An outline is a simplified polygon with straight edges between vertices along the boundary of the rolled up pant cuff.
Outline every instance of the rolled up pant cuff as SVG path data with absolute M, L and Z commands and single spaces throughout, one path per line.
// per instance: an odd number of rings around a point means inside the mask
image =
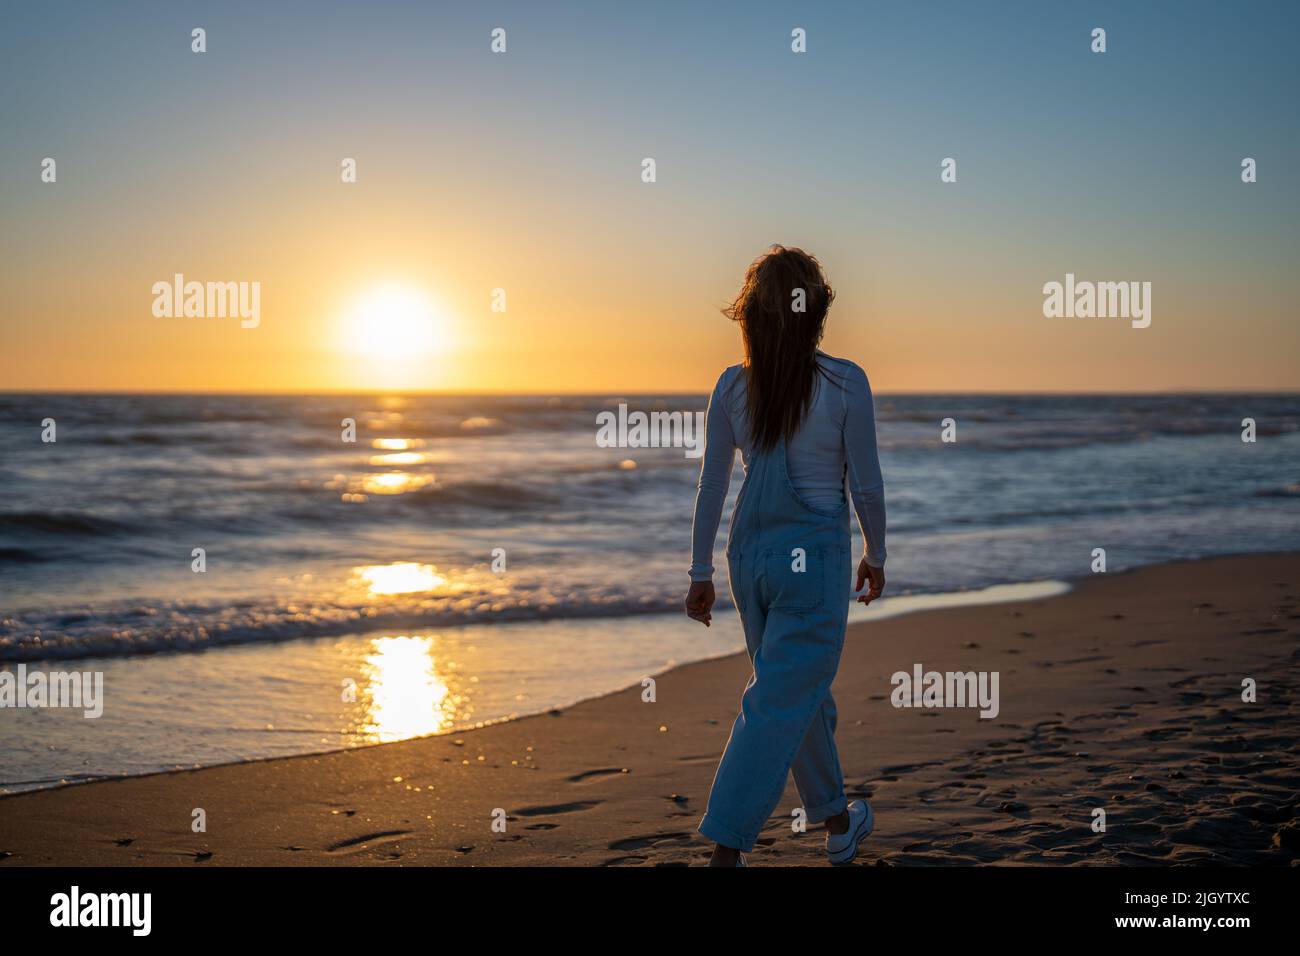
M 755 837 L 746 838 L 720 823 L 706 812 L 698 827 L 699 832 L 715 843 L 745 852 L 751 852 L 755 842 Z
M 845 811 L 848 802 L 846 796 L 842 793 L 832 800 L 815 807 L 805 808 L 808 823 L 820 823 Z

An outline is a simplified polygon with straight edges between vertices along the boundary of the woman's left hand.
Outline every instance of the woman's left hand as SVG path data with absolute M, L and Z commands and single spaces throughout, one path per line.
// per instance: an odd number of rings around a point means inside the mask
M 710 581 L 691 582 L 685 601 L 686 614 L 693 619 L 699 621 L 707 626 L 711 626 L 711 610 L 715 600 L 714 584 Z

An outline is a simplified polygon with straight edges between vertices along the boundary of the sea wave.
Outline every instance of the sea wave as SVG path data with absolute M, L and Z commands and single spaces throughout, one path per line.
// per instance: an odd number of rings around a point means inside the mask
M 1300 483 L 1296 483 L 1284 486 L 1266 488 L 1257 491 L 1255 496 L 1262 497 L 1272 497 L 1293 498 L 1300 497 Z
M 195 651 L 230 645 L 332 636 L 362 630 L 403 630 L 485 623 L 628 616 L 679 611 L 679 594 L 628 594 L 612 588 L 592 591 L 578 599 L 541 592 L 502 600 L 499 595 L 486 594 L 394 602 L 392 606 L 287 603 L 277 604 L 186 604 L 162 602 L 146 605 L 96 605 L 50 612 L 27 612 L 0 620 L 0 664 L 104 656 L 115 657 L 176 651 Z
M 0 534 L 26 535 L 32 534 L 80 536 L 95 536 L 121 534 L 130 530 L 127 525 L 119 521 L 91 513 L 64 511 L 13 511 L 0 513 Z
M 373 626 L 411 627 L 536 618 L 622 615 L 675 609 L 688 556 L 698 463 L 678 449 L 603 449 L 595 443 L 595 414 L 620 402 L 645 410 L 703 409 L 704 396 L 0 396 L 0 619 L 0 660 L 150 652 L 333 634 Z M 1115 564 L 1290 546 L 1300 525 L 1296 461 L 1300 399 L 1290 395 L 1201 396 L 885 396 L 875 403 L 888 505 L 893 588 L 975 587 L 1042 574 L 1068 578 L 1094 547 L 1105 546 Z M 355 567 L 416 560 L 477 566 L 499 547 L 510 554 L 510 580 L 472 581 L 473 592 L 447 600 L 383 599 L 372 607 L 341 583 Z M 190 576 L 192 548 L 203 547 L 212 566 L 206 577 Z M 957 420 L 957 445 L 941 445 L 938 425 L 947 416 Z M 1257 443 L 1241 443 L 1238 428 L 1246 416 L 1257 421 Z M 48 416 L 58 421 L 58 441 L 44 444 L 38 424 Z M 343 442 L 342 420 L 357 422 L 357 443 Z M 729 489 L 733 500 L 741 484 L 738 467 Z

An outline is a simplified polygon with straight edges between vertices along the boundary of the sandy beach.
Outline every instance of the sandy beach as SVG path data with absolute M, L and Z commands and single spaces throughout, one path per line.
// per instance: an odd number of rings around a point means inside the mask
M 1080 580 L 1071 594 L 1037 601 L 927 612 L 851 627 L 835 690 L 840 712 L 838 739 L 849 792 L 872 799 L 877 830 L 864 846 L 858 865 L 1040 864 L 1295 864 L 1300 855 L 1297 656 L 1300 650 L 1300 555 L 1266 555 L 1171 564 Z M 742 654 L 683 666 L 658 677 L 654 703 L 637 686 L 559 711 L 468 732 L 337 752 L 70 786 L 0 799 L 0 865 L 579 865 L 695 865 L 707 860 L 708 845 L 694 832 L 750 666 Z M 890 706 L 891 673 L 926 669 L 1000 672 L 1000 714 L 981 720 L 974 709 L 909 709 Z M 793 833 L 790 813 L 800 802 L 791 784 L 751 858 L 753 865 L 825 865 L 822 829 Z M 194 809 L 206 812 L 207 833 L 190 831 Z M 1241 700 L 1245 677 L 1258 685 L 1254 704 Z M 1106 810 L 1106 832 L 1092 832 L 1095 807 Z M 492 830 L 497 809 L 506 811 L 505 833 Z

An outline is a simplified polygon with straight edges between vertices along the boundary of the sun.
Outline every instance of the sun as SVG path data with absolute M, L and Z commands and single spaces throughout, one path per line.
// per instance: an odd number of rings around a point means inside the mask
M 349 354 L 390 363 L 408 362 L 443 352 L 448 349 L 450 332 L 445 316 L 429 296 L 414 286 L 389 283 L 375 286 L 358 295 L 345 310 L 342 327 L 343 345 Z

